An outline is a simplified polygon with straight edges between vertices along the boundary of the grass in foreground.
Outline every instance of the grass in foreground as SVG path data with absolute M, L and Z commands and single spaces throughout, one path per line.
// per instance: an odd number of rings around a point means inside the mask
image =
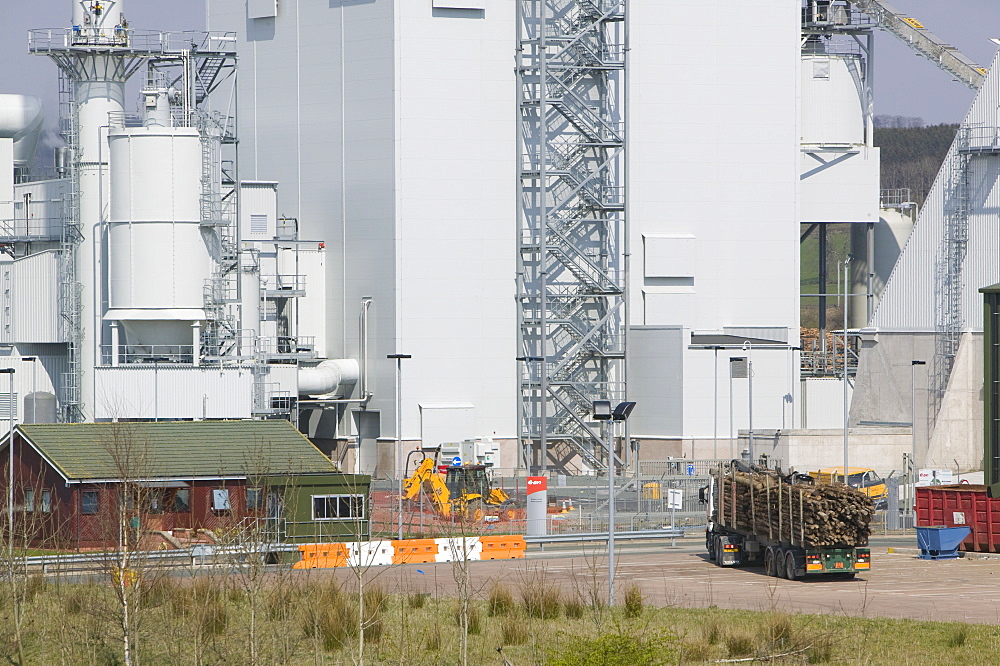
M 725 660 L 813 663 L 995 663 L 1000 628 L 993 626 L 761 612 L 649 607 L 637 586 L 624 590 L 623 605 L 612 610 L 585 602 L 583 594 L 569 593 L 539 582 L 537 572 L 516 581 L 498 581 L 477 592 L 469 610 L 468 664 L 495 664 L 576 666 L 710 663 Z M 136 652 L 138 664 L 170 664 L 249 663 L 251 646 L 259 664 L 461 664 L 459 603 L 436 592 L 387 589 L 375 576 L 359 596 L 355 579 L 340 583 L 327 574 L 282 575 L 256 591 L 239 586 L 239 580 L 215 574 L 186 578 L 163 577 L 142 582 L 142 600 L 137 610 Z M 48 582 L 33 578 L 26 608 L 23 638 L 25 663 L 121 663 L 120 614 L 109 585 Z M 0 657 L 17 660 L 10 622 L 0 624 Z M 10 616 L 10 589 L 0 587 L 4 616 Z

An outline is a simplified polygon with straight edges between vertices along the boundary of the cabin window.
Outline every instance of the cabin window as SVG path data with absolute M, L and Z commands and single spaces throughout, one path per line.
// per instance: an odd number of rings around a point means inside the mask
M 227 511 L 231 510 L 230 496 L 229 489 L 226 488 L 212 489 L 212 509 L 215 511 Z
M 177 489 L 174 495 L 173 502 L 173 511 L 177 513 L 185 513 L 190 511 L 190 489 L 184 488 L 182 489 Z
M 252 487 L 248 487 L 246 490 L 246 505 L 248 511 L 259 511 L 263 509 L 263 494 L 260 488 Z
M 312 516 L 314 521 L 335 521 L 363 519 L 365 514 L 364 509 L 365 503 L 363 495 L 318 495 L 312 497 Z

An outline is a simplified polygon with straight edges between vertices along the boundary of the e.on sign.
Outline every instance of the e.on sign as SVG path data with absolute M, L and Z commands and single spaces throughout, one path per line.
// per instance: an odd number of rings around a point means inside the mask
M 547 477 L 527 477 L 526 486 L 526 493 L 530 495 L 537 492 L 546 491 L 547 489 Z

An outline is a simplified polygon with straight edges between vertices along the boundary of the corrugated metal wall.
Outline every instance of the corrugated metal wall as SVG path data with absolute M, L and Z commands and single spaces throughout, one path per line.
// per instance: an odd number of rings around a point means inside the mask
M 874 314 L 872 325 L 883 331 L 935 331 L 939 265 L 942 260 L 943 238 L 945 231 L 945 199 L 948 182 L 949 165 L 957 152 L 957 145 L 953 143 L 918 218 L 916 225 L 891 275 Z M 1000 156 L 973 156 L 971 160 L 969 233 L 967 251 L 963 266 L 963 283 L 962 312 L 965 330 L 982 331 L 982 304 L 977 289 L 1000 282 L 1000 236 L 996 211 L 1000 209 L 1000 189 L 996 186 L 1000 171 Z M 983 128 L 982 132 L 996 137 L 1000 104 L 999 53 L 965 120 L 965 125 Z
M 55 343 L 60 342 L 58 311 L 58 257 L 54 250 L 31 255 L 5 264 L 1 273 L 3 282 L 2 309 L 0 316 L 0 342 Z
M 253 387 L 253 377 L 250 369 L 200 368 L 138 365 L 119 367 L 101 367 L 95 369 L 95 419 L 111 419 L 126 415 L 130 418 L 191 419 L 249 418 L 251 414 Z

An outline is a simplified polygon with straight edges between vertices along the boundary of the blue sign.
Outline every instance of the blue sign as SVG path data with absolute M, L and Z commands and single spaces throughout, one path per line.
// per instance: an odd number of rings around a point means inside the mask
M 688 464 L 686 467 L 686 474 L 690 476 L 696 475 L 695 474 L 695 466 L 692 464 Z
M 451 462 L 452 467 L 453 466 L 460 466 L 462 465 L 462 461 L 461 457 L 457 456 L 454 456 Z

